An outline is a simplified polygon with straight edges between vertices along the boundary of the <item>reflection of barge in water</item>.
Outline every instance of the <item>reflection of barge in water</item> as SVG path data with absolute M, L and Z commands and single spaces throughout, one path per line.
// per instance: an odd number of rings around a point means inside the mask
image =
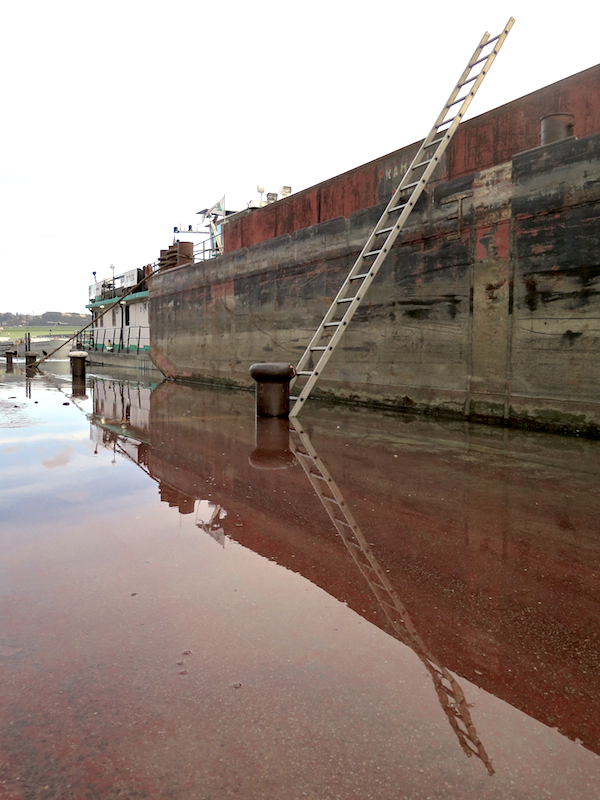
M 327 429 L 334 412 L 321 408 L 310 438 L 339 486 L 376 557 L 402 601 L 422 642 L 444 667 L 465 678 L 600 755 L 599 681 L 600 647 L 600 541 L 597 534 L 599 496 L 597 443 L 487 429 L 465 431 L 462 426 L 437 426 L 407 417 L 401 432 L 395 419 L 335 409 L 335 422 Z M 270 471 L 252 467 L 255 433 L 251 397 L 169 384 L 122 394 L 119 385 L 94 388 L 95 424 L 108 411 L 107 396 L 112 393 L 112 421 L 107 442 L 119 442 L 161 486 L 161 497 L 184 513 L 194 513 L 201 499 L 228 512 L 217 521 L 226 536 L 300 574 L 350 606 L 364 618 L 393 635 L 389 622 L 326 515 L 300 466 Z M 140 398 L 137 421 L 133 423 L 133 398 Z M 136 445 L 134 436 L 144 430 L 144 441 Z

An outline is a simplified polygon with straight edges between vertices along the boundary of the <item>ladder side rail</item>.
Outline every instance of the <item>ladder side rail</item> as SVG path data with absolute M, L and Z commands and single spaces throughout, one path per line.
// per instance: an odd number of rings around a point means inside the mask
M 490 33 L 486 32 L 470 58 L 465 69 L 459 79 L 455 87 L 451 93 L 445 106 L 435 122 L 432 131 L 441 125 L 450 107 L 455 104 L 456 99 L 460 90 L 470 78 L 470 73 L 479 62 L 480 56 L 484 49 L 490 42 Z M 509 26 L 512 27 L 512 17 L 504 30 Z M 491 41 L 495 41 L 499 37 L 495 37 Z
M 410 618 L 407 611 L 394 593 L 378 563 L 376 562 L 378 569 L 373 565 L 374 557 L 369 557 L 360 544 L 360 540 L 356 533 L 360 530 L 350 511 L 345 507 L 340 506 L 341 510 L 347 521 L 347 527 L 351 529 L 359 544 L 359 548 L 367 563 L 360 560 L 352 545 L 341 521 L 336 518 L 321 490 L 318 476 L 311 472 L 305 463 L 306 459 L 300 456 L 294 444 L 290 440 L 290 449 L 296 457 L 309 480 L 322 505 L 359 570 L 362 574 L 379 603 L 396 636 L 413 648 L 422 646 L 412 643 L 417 641 L 418 635 Z M 388 604 L 394 608 L 401 620 L 401 624 L 392 616 L 379 595 L 367 571 L 369 568 L 376 574 L 382 585 L 382 589 L 388 597 Z M 320 471 L 327 473 L 326 469 L 315 464 Z M 306 449 L 306 443 L 303 436 L 300 437 Z M 328 479 L 323 474 L 324 481 Z
M 438 134 L 438 128 L 442 125 L 450 107 L 455 104 L 456 98 L 467 80 L 473 67 L 489 40 L 489 33 L 486 32 L 473 54 L 437 118 L 429 133 L 422 142 L 409 166 L 403 175 L 398 186 L 386 208 L 387 214 L 393 208 L 400 195 L 405 189 L 405 185 L 416 165 L 421 163 L 424 153 L 435 139 Z M 476 89 L 471 88 L 468 94 L 462 102 L 461 110 L 463 115 L 480 85 L 491 62 L 488 55 L 488 62 L 477 77 L 472 78 L 474 82 L 479 81 Z M 448 140 L 445 144 L 442 140 L 434 153 L 439 156 L 443 154 L 449 140 L 448 131 L 444 131 L 444 137 Z M 514 21 L 511 17 L 501 37 L 494 37 L 495 40 L 502 38 L 495 50 L 499 49 Z M 452 128 L 456 128 L 460 122 L 455 119 Z M 467 103 L 464 101 L 470 96 L 471 100 Z M 460 116 L 460 112 L 456 116 Z
M 289 448 L 295 455 L 343 542 L 373 593 L 397 638 L 411 647 L 430 673 L 439 700 L 464 752 L 470 757 L 475 754 L 482 760 L 489 774 L 495 774 L 492 765 L 473 723 L 463 690 L 447 668 L 439 664 L 419 635 L 410 616 L 372 552 L 370 547 L 344 500 L 342 493 L 318 455 L 308 436 L 296 420 L 291 420 Z M 346 519 L 346 523 L 367 563 L 360 561 L 341 520 L 336 519 L 326 500 L 335 502 Z M 299 451 L 293 440 L 293 433 L 298 436 L 305 452 Z M 376 575 L 380 584 L 375 584 L 367 572 L 370 568 Z M 334 498 L 327 498 L 322 491 L 321 484 L 331 492 Z M 399 617 L 400 622 L 389 613 L 388 605 L 394 608 Z M 312 473 L 306 461 L 311 463 L 318 472 Z M 459 726 L 458 719 L 462 722 L 464 729 Z M 386 595 L 391 602 L 385 601 Z M 444 681 L 450 686 L 445 686 Z
M 459 741 L 460 746 L 468 757 L 478 756 L 485 766 L 489 775 L 493 775 L 495 771 L 484 747 L 476 732 L 466 701 L 464 711 L 460 707 L 453 696 L 448 694 L 440 679 L 439 675 L 435 670 L 431 669 L 428 663 L 421 658 L 431 676 L 438 699 Z M 460 693 L 464 697 L 458 684 L 454 681 Z M 464 728 L 459 725 L 459 719 Z M 449 698 L 452 697 L 453 703 Z
M 389 580 L 372 552 L 370 547 L 346 503 L 340 490 L 320 458 L 307 435 L 296 420 L 291 420 L 290 434 L 296 432 L 307 454 L 324 480 L 324 484 L 332 494 L 352 533 L 363 556 L 369 567 L 376 575 L 381 585 L 401 619 L 406 631 L 417 641 L 419 637 L 406 609 L 398 597 Z M 356 559 L 354 550 L 348 540 L 348 534 L 336 523 L 338 522 L 323 498 L 323 494 L 319 480 L 310 471 L 305 463 L 306 459 L 298 456 L 298 450 L 290 436 L 290 448 L 297 458 L 308 477 L 317 495 L 344 542 L 358 565 L 362 564 Z M 389 617 L 387 610 L 383 608 L 384 612 L 394 626 L 394 621 Z M 426 648 L 423 642 L 418 643 L 425 652 Z M 370 584 L 372 580 L 365 576 Z
M 458 113 L 453 119 L 452 125 L 456 127 L 466 112 L 485 77 L 510 31 L 514 23 L 514 19 L 511 17 L 508 22 L 503 31 L 498 37 L 494 37 L 496 43 L 492 50 L 486 58 L 484 65 L 474 80 L 471 88 L 465 97 Z M 446 113 L 442 112 L 436 121 L 433 131 L 444 125 L 444 119 L 449 108 L 453 103 L 449 100 L 444 109 Z M 468 72 L 476 65 L 471 63 L 472 59 L 456 87 L 460 89 L 460 84 L 469 76 L 464 74 Z
M 424 149 L 422 144 L 404 175 L 398 187 L 392 196 L 374 229 L 371 233 L 320 324 L 314 334 L 299 361 L 296 368 L 296 373 L 302 372 L 310 357 L 313 348 L 322 337 L 326 324 L 332 320 L 340 300 L 344 299 L 346 291 L 353 277 L 362 266 L 366 256 L 371 250 L 382 223 L 391 214 L 390 209 L 394 208 L 402 192 L 406 191 L 404 187 L 412 169 L 412 163 L 417 163 Z M 432 159 L 431 169 L 426 170 L 428 178 L 420 180 L 419 185 L 414 188 L 407 200 L 405 207 L 396 222 L 391 234 L 385 241 L 379 254 L 367 269 L 368 276 L 359 288 L 366 291 L 379 270 L 382 263 L 421 194 L 427 180 L 439 160 L 436 150 Z M 340 329 L 346 326 L 353 316 L 356 309 L 363 297 L 359 297 L 355 304 L 354 301 L 340 321 Z M 298 379 L 296 375 L 290 383 L 290 390 Z M 318 364 L 322 369 L 330 358 L 326 357 L 324 362 Z M 329 353 L 334 348 L 329 348 Z
M 369 268 L 367 275 L 362 283 L 357 289 L 357 293 L 347 308 L 335 331 L 325 346 L 323 353 L 313 371 L 313 376 L 303 388 L 302 395 L 311 389 L 323 368 L 329 360 L 337 344 L 375 277 L 409 214 L 421 193 L 424 184 L 419 186 L 420 190 L 415 199 L 415 192 L 411 193 L 410 205 L 405 208 L 392 233 L 384 245 L 381 251 Z M 332 321 L 340 301 L 344 300 L 346 291 L 357 267 L 363 265 L 365 247 L 349 273 L 300 359 L 296 368 L 297 375 L 290 383 L 290 390 L 298 380 L 298 374 L 303 371 L 309 360 L 314 348 L 321 339 L 327 323 Z M 289 415 L 293 417 L 297 415 L 299 408 L 297 400 Z
M 454 117 L 450 126 L 443 133 L 443 137 L 434 153 L 439 159 L 445 151 L 456 129 L 460 123 L 510 31 L 515 20 L 511 17 L 501 34 L 491 40 L 487 31 L 476 49 L 429 133 L 425 138 L 407 170 L 404 174 L 399 185 L 386 209 L 393 207 L 392 202 L 397 199 L 404 189 L 405 182 L 409 175 L 415 168 L 415 164 L 419 164 L 424 152 L 439 133 L 438 129 L 444 124 L 449 108 L 453 105 L 460 90 L 468 78 L 471 71 L 480 54 L 488 42 L 496 41 L 496 45 L 486 58 L 484 65 L 478 74 L 473 79 L 473 85 L 462 101 L 460 108 Z M 429 177 L 437 165 L 433 158 L 425 170 Z M 405 208 L 403 214 L 407 215 L 411 212 Z
M 347 506 L 339 488 L 323 463 L 319 457 L 308 436 L 295 419 L 290 427 L 290 434 L 297 434 L 311 462 L 318 471 L 325 484 L 342 510 L 350 527 L 358 529 L 358 525 L 351 512 Z M 291 449 L 315 488 L 320 500 L 322 497 L 322 492 L 320 484 L 312 480 L 313 474 L 307 468 L 305 462 L 307 458 L 299 457 L 299 452 L 291 436 L 289 444 Z
M 394 208 L 402 192 L 406 191 L 404 187 L 412 168 L 412 163 L 405 172 L 400 184 L 392 196 L 385 209 L 358 256 L 335 297 L 301 357 L 296 368 L 296 373 L 302 372 L 309 360 L 313 348 L 322 337 L 326 324 L 332 321 L 340 301 L 344 299 L 347 290 L 353 278 L 361 268 L 367 270 L 367 276 L 357 290 L 364 292 L 348 308 L 340 321 L 339 331 L 343 334 L 343 329 L 352 318 L 356 309 L 363 298 L 364 294 L 377 274 L 384 260 L 423 190 L 427 179 L 437 164 L 439 157 L 436 150 L 433 157 L 431 169 L 426 170 L 427 176 L 425 180 L 421 179 L 408 198 L 405 207 L 397 220 L 391 233 L 382 246 L 381 251 L 368 268 L 363 267 L 363 262 L 371 251 L 382 223 L 391 214 L 390 209 Z M 322 356 L 319 362 L 319 368 L 324 367 L 330 356 Z M 417 161 L 423 150 L 423 145 L 414 157 L 413 163 Z M 290 382 L 290 390 L 297 380 L 297 374 Z M 334 334 L 333 338 L 336 344 L 339 337 Z M 332 353 L 333 347 L 329 347 L 326 352 Z M 331 344 L 332 340 L 327 343 Z
M 454 104 L 455 99 L 472 69 L 471 63 L 475 62 L 490 38 L 487 31 L 466 67 L 428 135 L 422 142 L 417 152 L 402 177 L 398 186 L 387 205 L 379 222 L 389 213 L 405 189 L 406 184 L 417 165 L 421 165 L 424 152 L 435 138 L 438 129 L 443 123 L 449 107 Z M 514 21 L 511 17 L 503 33 L 491 40 L 499 42 L 487 58 L 485 66 L 474 80 L 475 84 L 462 101 L 461 107 L 451 126 L 453 133 L 460 123 L 459 117 L 463 116 L 470 104 L 485 75 L 509 32 Z M 373 244 L 379 228 L 378 223 L 371 233 L 356 262 L 353 269 L 358 266 L 358 262 L 370 251 L 369 245 Z M 448 134 L 449 129 L 443 133 L 446 141 L 440 140 L 440 144 L 434 154 L 438 161 L 452 137 Z M 407 217 L 410 212 L 409 204 L 419 187 L 415 187 L 415 190 L 409 199 L 401 217 Z M 429 176 L 437 164 L 432 156 L 425 171 Z
M 427 141 L 432 138 L 436 131 L 435 126 L 421 145 L 378 221 L 371 233 L 320 324 L 314 334 L 297 365 L 296 372 L 302 372 L 312 352 L 312 348 L 322 337 L 326 324 L 332 320 L 339 302 L 344 299 L 352 278 L 362 266 L 365 259 L 372 250 L 381 226 L 395 207 L 402 193 L 406 191 L 405 186 L 414 168 L 414 163 L 420 163 Z M 340 329 L 346 326 L 353 316 L 366 291 L 376 276 L 384 260 L 417 202 L 429 178 L 439 161 L 460 121 L 457 117 L 438 146 L 425 170 L 407 200 L 405 206 L 375 259 L 367 270 L 367 276 L 359 288 L 363 291 L 363 296 L 357 296 L 357 300 L 353 302 L 340 321 Z M 324 367 L 330 356 L 321 356 L 326 359 L 319 366 Z M 290 383 L 291 389 L 298 377 L 294 377 Z M 331 353 L 334 348 L 330 347 L 325 351 Z M 445 116 L 446 106 L 440 117 Z
M 409 617 L 408 612 L 397 596 L 381 567 L 371 552 L 370 548 L 355 519 L 344 501 L 341 491 L 320 459 L 307 435 L 294 419 L 292 424 L 306 451 L 306 458 L 299 452 L 292 439 L 290 441 L 290 449 L 297 458 L 327 513 L 355 561 L 371 586 L 372 581 L 363 568 L 367 565 L 356 558 L 355 551 L 350 542 L 348 535 L 340 526 L 340 522 L 327 504 L 327 500 L 333 500 L 339 507 L 346 519 L 347 524 L 370 568 L 374 571 L 386 593 L 393 602 L 401 618 Z M 419 636 L 411 622 L 411 637 L 418 648 L 430 671 L 434 671 L 439 677 L 440 682 L 444 678 L 451 686 L 451 690 L 445 690 L 446 694 L 450 691 L 457 704 L 466 704 L 464 693 L 451 674 L 445 667 L 439 665 Z M 386 608 L 384 612 L 392 624 L 403 636 L 407 633 L 407 629 L 399 628 L 396 622 L 389 617 Z M 322 491 L 320 480 L 331 492 L 334 498 L 327 498 Z M 319 473 L 312 473 L 306 464 L 307 459 L 314 465 Z M 375 596 L 379 599 L 379 593 L 374 591 Z
M 411 212 L 425 185 L 438 164 L 448 145 L 503 44 L 514 23 L 514 19 L 511 16 L 502 33 L 490 40 L 487 31 L 476 49 L 433 127 L 422 143 L 408 168 L 404 174 L 383 215 L 385 217 L 403 192 L 407 180 L 412 177 L 411 172 L 420 165 L 423 154 L 438 133 L 438 128 L 442 126 L 449 108 L 453 104 L 462 86 L 473 68 L 472 64 L 476 60 L 488 41 L 497 41 L 494 47 L 487 57 L 484 65 L 473 81 L 473 85 L 462 101 L 460 108 L 436 149 L 433 156 L 429 161 L 420 179 L 421 187 L 416 186 L 395 225 L 398 230 L 392 240 L 393 231 L 385 242 L 391 246 L 404 222 Z M 369 237 L 368 241 L 372 244 L 379 227 L 379 223 Z M 361 253 L 362 257 L 366 249 L 366 245 Z
M 446 689 L 442 682 L 442 676 L 439 671 L 439 666 L 423 661 L 431 676 L 440 702 L 460 743 L 463 750 L 469 758 L 475 754 L 483 762 L 490 776 L 496 773 L 485 748 L 478 735 L 469 710 L 462 688 L 446 668 L 442 667 L 443 678 L 451 684 L 451 690 Z M 463 723 L 464 729 L 459 726 L 458 720 Z
M 431 164 L 427 174 L 422 178 L 411 196 L 410 204 L 404 211 L 385 243 L 380 252 L 371 265 L 342 319 L 338 321 L 336 330 L 323 349 L 323 353 L 302 391 L 303 399 L 298 398 L 290 416 L 296 416 L 299 409 L 298 403 L 303 401 L 318 378 L 322 370 L 330 358 L 338 342 L 363 299 L 365 294 L 378 272 L 383 262 L 402 228 L 405 221 L 421 193 L 429 176 L 437 165 L 437 160 Z M 342 301 L 355 269 L 355 265 L 316 331 L 297 366 L 297 373 L 302 373 L 316 344 L 321 339 L 326 326 L 332 319 L 338 304 Z M 358 260 L 358 265 L 365 258 L 362 253 Z M 297 381 L 296 377 L 290 387 Z
M 502 34 L 494 38 L 497 44 L 487 58 L 486 63 L 474 81 L 474 85 L 462 101 L 461 106 L 449 128 L 444 132 L 444 136 L 437 147 L 432 158 L 428 162 L 419 181 L 423 186 L 416 185 L 394 227 L 401 229 L 406 219 L 410 214 L 430 176 L 438 164 L 463 116 L 464 116 L 485 76 L 510 30 L 514 21 L 511 17 Z M 379 224 L 395 205 L 401 194 L 406 191 L 405 187 L 417 165 L 421 164 L 424 152 L 435 137 L 438 129 L 444 122 L 449 106 L 451 106 L 472 68 L 471 62 L 475 61 L 490 37 L 487 31 L 474 53 L 431 130 L 420 146 L 400 181 L 378 223 L 369 236 L 350 274 L 371 250 L 379 229 Z M 396 237 L 385 242 L 391 246 Z M 382 261 L 383 257 L 375 260 Z
M 386 223 L 400 196 L 411 185 L 408 181 L 414 171 L 424 166 L 424 171 L 414 187 L 401 213 L 367 271 L 362 282 L 338 324 L 335 332 L 322 350 L 322 354 L 296 401 L 289 416 L 296 416 L 328 360 L 385 259 L 443 154 L 514 23 L 512 16 L 501 34 L 490 41 L 487 31 L 473 54 L 432 129 L 422 143 L 362 250 L 300 359 L 296 369 L 297 374 L 303 372 L 324 332 L 327 324 L 331 323 L 339 304 L 346 299 L 345 294 L 353 278 L 358 274 L 357 270 L 362 269 L 365 258 L 369 258 L 374 243 L 382 227 Z M 460 109 L 451 120 L 446 119 L 449 108 L 453 105 L 458 94 L 476 63 L 480 62 L 479 56 L 488 41 L 496 44 L 493 49 L 485 59 L 485 63 L 468 92 L 462 99 Z M 443 133 L 431 158 L 423 162 L 423 154 L 439 133 Z M 440 132 L 439 128 L 444 126 L 449 121 L 449 127 Z M 297 376 L 290 383 L 290 389 L 297 381 Z

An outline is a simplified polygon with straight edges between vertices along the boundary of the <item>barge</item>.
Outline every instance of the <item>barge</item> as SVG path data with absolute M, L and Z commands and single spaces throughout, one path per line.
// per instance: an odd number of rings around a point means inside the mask
M 597 436 L 600 426 L 600 64 L 461 124 L 313 394 L 331 400 Z M 335 178 L 257 209 L 251 209 L 224 220 L 224 254 L 210 260 L 158 270 L 149 287 L 150 357 L 166 376 L 176 380 L 252 387 L 247 368 L 260 360 L 297 362 L 418 147 L 417 142 Z

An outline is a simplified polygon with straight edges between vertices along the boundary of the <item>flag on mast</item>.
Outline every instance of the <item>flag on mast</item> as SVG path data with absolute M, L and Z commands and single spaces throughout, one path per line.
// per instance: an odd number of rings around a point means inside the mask
M 216 203 L 206 211 L 204 215 L 204 219 L 215 214 L 215 215 L 225 217 L 225 195 L 223 198 Z

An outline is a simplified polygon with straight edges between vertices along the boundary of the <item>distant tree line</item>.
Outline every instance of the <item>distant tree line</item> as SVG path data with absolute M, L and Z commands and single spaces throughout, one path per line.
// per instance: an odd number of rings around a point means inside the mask
M 79 328 L 91 321 L 91 314 L 55 312 L 48 311 L 40 315 L 20 314 L 6 313 L 0 312 L 0 325 L 5 327 L 30 326 L 52 327 L 58 325 L 66 325 Z

